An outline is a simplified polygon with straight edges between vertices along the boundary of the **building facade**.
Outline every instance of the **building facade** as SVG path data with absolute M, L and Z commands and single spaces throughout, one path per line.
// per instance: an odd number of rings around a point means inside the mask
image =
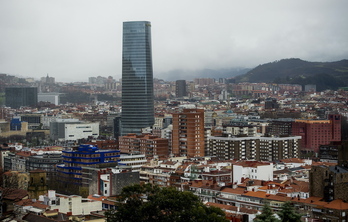
M 153 157 L 162 158 L 167 158 L 169 154 L 168 143 L 168 139 L 160 138 L 156 136 L 146 134 L 144 135 L 128 134 L 130 135 L 119 137 L 119 149 L 122 153 L 133 154 L 143 154 L 148 158 L 155 158 Z
M 57 165 L 57 185 L 56 190 L 62 193 L 73 194 L 78 194 L 82 195 L 87 196 L 89 191 L 89 182 L 91 178 L 87 175 L 82 175 L 83 168 L 89 167 L 90 168 L 94 168 L 113 167 L 118 165 L 120 151 L 116 150 L 100 150 L 96 147 L 92 145 L 80 145 L 77 150 L 66 150 L 62 152 L 63 164 Z
M 59 141 L 76 141 L 80 139 L 91 137 L 97 138 L 99 135 L 99 124 L 98 122 L 92 123 L 86 122 L 82 122 L 78 120 L 72 119 L 58 119 L 54 122 L 50 122 L 50 135 L 51 139 Z
M 338 199 L 340 199 L 346 202 L 348 201 L 348 195 L 347 191 L 348 187 L 348 169 L 344 167 L 338 166 L 325 166 L 312 166 L 310 173 L 310 196 L 313 196 L 322 198 L 328 202 Z
M 208 146 L 206 156 L 215 156 L 219 159 L 224 160 L 234 159 L 239 160 L 247 160 L 268 161 L 272 161 L 290 158 L 298 158 L 299 152 L 299 145 L 301 138 L 300 136 L 290 137 L 281 137 L 277 138 L 273 137 L 217 137 L 210 136 L 208 139 Z
M 320 145 L 327 145 L 331 142 L 337 141 L 341 141 L 341 116 L 336 114 L 334 115 L 329 115 L 327 120 L 302 120 L 298 119 L 293 122 L 292 129 L 292 135 L 298 136 L 302 136 L 301 146 L 304 150 L 318 152 Z
M 26 165 L 26 170 L 29 171 L 39 170 L 40 169 L 45 171 L 47 175 L 47 178 L 50 179 L 54 178 L 56 175 L 56 166 L 57 164 L 61 164 L 63 163 L 63 159 L 61 155 L 61 151 L 56 153 L 46 153 L 39 155 L 32 155 L 27 158 L 25 163 Z
M 28 129 L 39 129 L 42 124 L 42 119 L 43 115 L 41 114 L 21 114 L 20 117 L 20 121 L 23 122 L 27 122 L 28 124 Z
M 186 84 L 186 80 L 177 80 L 176 83 L 175 87 L 176 97 L 180 98 L 181 97 L 187 96 Z
M 15 108 L 19 108 L 22 106 L 30 106 L 32 107 L 37 105 L 38 99 L 38 92 L 37 87 L 7 87 L 9 88 L 5 88 L 5 103 L 7 107 Z
M 60 104 L 60 95 L 63 93 L 56 93 L 52 92 L 54 93 L 38 93 L 38 101 L 46 102 L 50 102 L 51 104 L 58 105 Z
M 109 196 L 120 195 L 123 187 L 141 183 L 140 182 L 139 172 L 134 172 L 130 170 L 126 169 L 106 168 L 101 169 L 95 168 L 83 168 L 83 174 L 88 174 L 92 176 L 87 185 L 89 187 L 89 194 L 96 194 L 105 196 Z
M 86 198 L 76 195 L 68 195 L 58 194 L 53 190 L 49 190 L 48 195 L 44 195 L 42 196 L 43 202 L 43 204 L 48 205 L 50 210 L 54 210 L 58 211 L 62 213 L 73 215 L 87 215 L 91 214 L 92 211 L 101 211 L 102 209 L 102 201 L 94 200 Z
M 122 66 L 122 130 L 121 135 L 126 135 L 129 133 L 141 134 L 141 129 L 152 126 L 154 123 L 154 100 L 153 77 L 151 38 L 151 23 L 146 21 L 123 22 L 123 43 Z
M 205 145 L 204 136 L 205 138 L 204 123 L 204 109 L 184 109 L 183 111 L 173 114 L 173 121 L 172 144 L 172 153 L 177 156 L 197 157 L 201 157 L 205 155 L 204 151 Z
M 266 129 L 266 134 L 269 136 L 277 136 L 275 137 L 283 136 L 287 136 L 291 135 L 292 131 L 292 127 L 293 119 L 275 119 L 271 121 L 270 121 Z

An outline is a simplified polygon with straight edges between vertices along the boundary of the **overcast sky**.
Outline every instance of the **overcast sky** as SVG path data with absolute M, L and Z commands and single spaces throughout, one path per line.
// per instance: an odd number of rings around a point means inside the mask
M 253 68 L 258 65 L 285 58 L 299 58 L 309 61 L 333 61 L 348 59 L 348 0 L 172 0 L 24 0 L 0 0 L 0 72 L 18 76 L 39 78 L 48 75 L 61 82 L 82 81 L 87 82 L 90 76 L 112 76 L 116 79 L 121 78 L 122 68 L 122 22 L 127 21 L 150 21 L 152 25 L 153 64 L 155 77 L 166 79 L 165 72 L 175 69 L 190 70 L 241 67 Z

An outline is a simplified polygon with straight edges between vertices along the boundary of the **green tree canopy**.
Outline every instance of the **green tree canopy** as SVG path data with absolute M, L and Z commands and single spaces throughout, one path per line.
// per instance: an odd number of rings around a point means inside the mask
M 263 207 L 261 214 L 256 215 L 254 222 L 279 222 L 280 220 L 276 218 L 273 212 L 273 211 L 269 205 L 270 204 L 265 204 Z
M 224 212 L 219 208 L 206 206 L 201 202 L 197 196 L 190 192 L 186 191 L 182 192 L 170 187 L 164 187 L 162 188 L 149 184 L 143 185 L 134 185 L 123 188 L 121 195 L 118 199 L 117 210 L 110 210 L 105 213 L 108 222 L 148 221 L 163 221 L 184 222 L 188 221 L 207 222 L 223 222 L 227 221 Z
M 301 220 L 301 215 L 296 212 L 294 208 L 290 202 L 287 202 L 283 204 L 280 211 L 277 213 L 279 217 L 280 217 L 282 222 L 300 222 Z

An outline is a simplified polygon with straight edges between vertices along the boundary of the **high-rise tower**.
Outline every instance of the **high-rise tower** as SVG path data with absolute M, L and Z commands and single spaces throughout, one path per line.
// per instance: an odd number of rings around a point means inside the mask
M 141 134 L 141 129 L 154 125 L 154 103 L 153 80 L 152 54 L 151 47 L 151 23 L 146 21 L 123 22 L 123 44 L 122 67 L 122 115 L 121 119 L 122 125 L 121 134 L 125 135 L 129 133 L 134 133 Z
M 185 109 L 182 111 L 177 113 L 173 113 L 173 121 L 172 144 L 172 153 L 177 156 L 187 156 L 188 158 L 195 157 L 202 157 L 205 155 L 204 150 L 205 146 L 204 129 L 204 109 Z
M 176 89 L 175 87 L 176 93 L 176 97 L 180 98 L 181 97 L 187 96 L 186 83 L 186 81 L 184 80 L 177 80 L 176 83 Z

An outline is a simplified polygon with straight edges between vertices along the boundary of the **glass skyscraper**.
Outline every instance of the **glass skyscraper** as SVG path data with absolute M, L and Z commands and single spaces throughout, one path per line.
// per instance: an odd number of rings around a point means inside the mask
M 122 101 L 121 134 L 125 135 L 129 133 L 141 134 L 141 129 L 154 125 L 154 103 L 153 80 L 152 54 L 151 45 L 151 22 L 146 21 L 123 22 L 123 43 L 122 66 Z

